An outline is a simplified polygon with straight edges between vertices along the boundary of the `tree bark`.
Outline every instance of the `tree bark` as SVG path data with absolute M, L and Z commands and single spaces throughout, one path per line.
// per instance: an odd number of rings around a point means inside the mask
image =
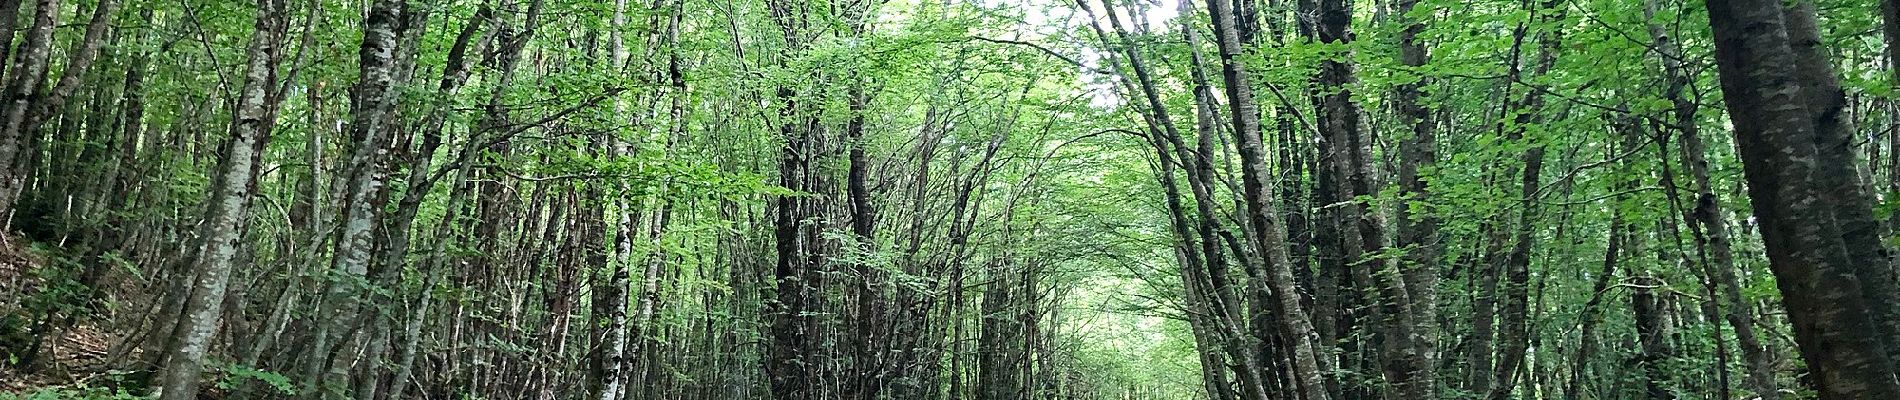
M 1604 297 L 1611 288 L 1608 284 L 1614 279 L 1624 243 L 1628 240 L 1627 227 L 1619 202 L 1611 203 L 1612 211 L 1608 238 L 1601 269 L 1593 279 L 1589 300 L 1582 306 L 1578 339 L 1578 346 L 1571 365 L 1569 379 L 1564 389 L 1564 400 L 1574 400 L 1582 398 L 1590 383 L 1589 364 L 1595 354 L 1597 341 L 1596 328 L 1601 319 L 1598 315 L 1598 311 Z
M 1541 172 L 1545 150 L 1540 139 L 1526 136 L 1529 126 L 1541 120 L 1539 113 L 1543 105 L 1543 90 L 1530 89 L 1505 107 L 1508 122 L 1500 121 L 1499 127 L 1509 141 L 1523 141 L 1528 148 L 1521 155 L 1520 199 L 1513 246 L 1504 260 L 1502 294 L 1498 354 L 1488 398 L 1494 400 L 1502 400 L 1510 397 L 1530 345 L 1529 269 L 1531 252 L 1535 239 L 1535 219 L 1540 201 Z M 1529 77 L 1546 75 L 1554 65 L 1561 46 L 1562 27 L 1552 27 L 1549 31 L 1537 33 L 1537 53 Z M 1564 10 L 1555 2 L 1545 2 L 1532 6 L 1531 15 L 1537 25 L 1553 25 L 1564 19 Z M 1509 74 L 1513 84 L 1524 76 L 1516 62 L 1525 35 L 1520 33 L 1513 47 L 1513 59 Z M 1529 26 L 1520 26 L 1520 32 L 1529 30 Z
M 1688 224 L 1693 239 L 1712 280 L 1719 290 L 1720 302 L 1726 310 L 1723 317 L 1733 329 L 1738 347 L 1742 353 L 1748 376 L 1746 386 L 1763 400 L 1778 400 L 1781 396 L 1776 381 L 1771 352 L 1757 336 L 1753 306 L 1742 295 L 1730 238 L 1727 218 L 1710 175 L 1710 167 L 1697 116 L 1700 105 L 1688 97 L 1687 91 L 1691 83 L 1683 69 L 1678 42 L 1669 36 L 1661 24 L 1651 21 L 1649 28 L 1654 48 L 1663 67 L 1667 82 L 1663 96 L 1672 102 L 1672 120 L 1679 136 L 1681 162 L 1687 169 L 1694 182 L 1696 194 Z M 1648 5 L 1653 9 L 1657 4 L 1651 0 Z
M 829 370 L 821 363 L 820 344 L 826 337 L 815 314 L 825 311 L 821 295 L 830 241 L 822 238 L 821 232 L 830 224 L 824 219 L 828 202 L 805 196 L 777 196 L 771 203 L 777 263 L 773 274 L 776 292 L 767 298 L 764 311 L 769 320 L 770 351 L 767 366 L 774 399 L 801 400 L 824 398 L 827 394 L 822 375 Z M 778 185 L 795 192 L 830 195 L 834 192 L 831 182 L 815 165 L 823 162 L 829 146 L 815 107 L 806 103 L 819 98 L 783 82 L 774 89 L 778 119 L 777 133 L 784 142 L 779 148 Z M 808 40 L 807 11 L 800 6 L 775 0 L 767 2 L 775 24 L 782 32 L 784 43 L 778 56 L 781 68 L 805 50 Z
M 1339 204 L 1328 205 L 1337 215 L 1335 219 L 1341 253 L 1377 324 L 1372 345 L 1379 348 L 1378 365 L 1395 397 L 1424 399 L 1436 397 L 1431 378 L 1432 365 L 1413 341 L 1419 339 L 1412 300 L 1396 259 L 1382 255 L 1387 247 L 1387 225 L 1381 212 L 1367 203 L 1367 199 L 1378 195 L 1379 185 L 1371 148 L 1374 140 L 1361 130 L 1361 109 L 1352 98 L 1352 86 L 1356 80 L 1354 68 L 1349 62 L 1349 54 L 1320 62 L 1318 105 L 1320 126 L 1325 138 L 1320 141 L 1322 170 L 1330 174 L 1334 198 Z M 1347 45 L 1353 41 L 1351 3 L 1341 0 L 1321 0 L 1314 38 L 1321 43 Z
M 1253 336 L 1244 333 L 1245 322 L 1239 311 L 1241 305 L 1232 287 L 1226 263 L 1219 247 L 1211 188 L 1199 163 L 1186 175 L 1196 206 L 1196 214 L 1190 218 L 1174 172 L 1177 167 L 1186 168 L 1187 160 L 1197 158 L 1191 155 L 1161 96 L 1154 78 L 1111 4 L 1103 2 L 1104 11 L 1119 42 L 1112 42 L 1099 26 L 1092 24 L 1104 46 L 1120 49 L 1121 57 L 1110 56 L 1113 71 L 1129 94 L 1141 99 L 1146 108 L 1137 108 L 1148 126 L 1146 138 L 1157 157 L 1156 174 L 1160 178 L 1169 210 L 1170 227 L 1178 242 L 1185 245 L 1181 255 L 1184 283 L 1186 290 L 1202 292 L 1193 296 L 1201 302 L 1189 305 L 1207 313 L 1204 319 L 1218 346 L 1236 364 L 1234 372 L 1241 386 L 1240 395 L 1242 399 L 1263 400 L 1267 396 L 1262 375 L 1266 370 L 1256 357 Z M 1191 43 L 1199 42 L 1191 29 L 1186 29 L 1183 37 Z M 1085 0 L 1077 3 L 1089 16 L 1095 13 Z M 1199 58 L 1195 57 L 1194 67 L 1198 76 Z M 1197 95 L 1208 88 L 1199 85 Z
M 1796 77 L 1799 81 L 1816 127 L 1817 180 L 1824 198 L 1836 206 L 1829 208 L 1834 212 L 1849 256 L 1848 265 L 1861 281 L 1862 291 L 1875 332 L 1884 343 L 1890 367 L 1900 371 L 1900 275 L 1896 274 L 1893 256 L 1882 236 L 1879 222 L 1873 215 L 1875 201 L 1868 186 L 1870 182 L 1862 173 L 1856 148 L 1857 135 L 1845 91 L 1834 74 L 1832 63 L 1822 45 L 1815 8 L 1812 0 L 1800 0 L 1785 8 L 1783 15 L 1791 46 L 1798 64 Z
M 613 243 L 615 259 L 605 265 L 607 277 L 595 290 L 595 319 L 606 319 L 606 323 L 598 328 L 605 333 L 599 337 L 601 343 L 597 345 L 592 398 L 598 400 L 618 400 L 624 396 L 628 386 L 624 378 L 629 362 L 627 355 L 629 349 L 628 312 L 628 291 L 631 284 L 630 272 L 634 233 L 633 208 L 630 201 L 622 195 L 613 199 L 617 230 Z M 629 52 L 622 32 L 626 29 L 628 0 L 615 0 L 608 30 L 608 43 L 612 69 L 623 70 L 628 66 Z M 608 155 L 617 157 L 631 155 L 632 151 L 617 135 L 609 135 Z M 616 116 L 627 116 L 628 102 L 617 98 L 612 106 Z
M 101 47 L 105 45 L 105 34 L 122 0 L 101 0 L 95 6 L 81 38 L 71 51 L 59 78 L 49 91 L 38 98 L 21 129 L 21 135 L 32 131 L 52 117 L 62 108 L 81 85 L 84 77 L 99 54 Z
M 1269 274 L 1267 281 L 1278 304 L 1276 310 L 1281 316 L 1281 333 L 1292 343 L 1294 373 L 1298 381 L 1298 389 L 1307 400 L 1327 400 L 1331 398 L 1324 379 L 1328 371 L 1322 370 L 1315 331 L 1295 289 L 1294 276 L 1285 245 L 1286 231 L 1280 222 L 1264 158 L 1258 107 L 1255 102 L 1249 77 L 1241 58 L 1244 53 L 1231 4 L 1224 0 L 1208 0 L 1222 66 L 1222 73 L 1239 154 L 1242 159 L 1243 197 L 1247 207 L 1246 218 L 1254 233 L 1253 244 Z
M 282 0 L 268 0 L 259 2 L 251 40 L 246 52 L 248 59 L 227 143 L 223 146 L 214 186 L 200 231 L 202 240 L 193 272 L 195 276 L 188 292 L 170 295 L 185 298 L 179 320 L 165 349 L 159 393 L 162 400 L 187 400 L 197 398 L 201 366 L 217 331 L 231 272 L 237 260 L 241 238 L 255 191 L 254 182 L 259 172 L 258 161 L 274 123 L 267 91 L 273 87 L 279 50 L 276 43 L 288 24 Z
M 1820 176 L 1842 166 L 1822 167 L 1838 158 L 1819 155 L 1823 151 L 1848 151 L 1844 148 L 1821 149 L 1827 122 L 1839 110 L 1811 103 L 1809 75 L 1832 76 L 1831 69 L 1802 62 L 1793 38 L 1814 36 L 1791 31 L 1789 12 L 1812 18 L 1811 8 L 1784 9 L 1782 2 L 1765 0 L 1707 2 L 1724 96 L 1735 128 L 1753 209 L 1802 354 L 1814 371 L 1823 398 L 1900 398 L 1900 387 L 1870 306 L 1862 274 L 1842 234 L 1845 227 L 1835 210 L 1848 207 L 1871 210 L 1871 204 L 1839 203 L 1842 199 L 1827 195 L 1830 189 Z
M 1395 91 L 1394 101 L 1400 118 L 1410 130 L 1411 135 L 1401 140 L 1400 146 L 1398 178 L 1402 199 L 1399 208 L 1402 212 L 1397 227 L 1397 246 L 1405 251 L 1401 272 L 1410 302 L 1409 308 L 1413 325 L 1411 343 L 1420 360 L 1417 387 L 1437 388 L 1436 374 L 1432 367 L 1437 364 L 1438 354 L 1435 335 L 1438 329 L 1437 290 L 1444 246 L 1438 232 L 1441 221 L 1431 206 L 1432 191 L 1426 172 L 1435 169 L 1437 158 L 1436 122 L 1432 110 L 1423 104 L 1423 88 L 1433 83 L 1422 71 L 1429 60 L 1428 50 L 1419 36 L 1425 28 L 1424 18 L 1414 16 L 1417 0 L 1399 0 L 1394 10 L 1405 23 L 1399 33 L 1399 61 L 1418 75 L 1417 81 L 1401 84 Z M 1434 393 L 1426 392 L 1422 398 L 1433 397 Z
M 13 206 L 23 188 L 27 172 L 14 170 L 23 150 L 27 146 L 27 121 L 34 105 L 34 96 L 38 93 L 47 72 L 53 29 L 59 13 L 60 0 L 35 0 L 35 14 L 20 46 L 4 88 L 0 94 L 0 128 L 0 220 L 10 221 L 14 211 Z M 11 46 L 0 43 L 0 47 Z
M 347 171 L 332 264 L 326 272 L 320 314 L 330 316 L 316 323 L 312 345 L 302 368 L 304 394 L 308 399 L 321 395 L 331 359 L 348 324 L 356 323 L 357 309 L 363 300 L 356 297 L 355 282 L 366 278 L 373 248 L 374 231 L 381 214 L 382 205 L 378 201 L 388 175 L 384 160 L 396 145 L 388 126 L 394 99 L 391 93 L 400 25 L 406 6 L 406 0 L 378 0 L 372 4 L 364 21 L 364 37 L 358 51 L 359 76 L 351 95 L 351 119 L 349 129 L 353 148 L 345 167 Z

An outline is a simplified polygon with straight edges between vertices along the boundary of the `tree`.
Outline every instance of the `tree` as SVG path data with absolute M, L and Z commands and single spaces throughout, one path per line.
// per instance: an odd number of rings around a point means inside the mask
M 1877 296 L 1893 288 L 1879 288 L 1877 269 L 1887 268 L 1884 259 L 1857 258 L 1848 245 L 1847 229 L 1866 229 L 1869 205 L 1863 197 L 1837 193 L 1858 190 L 1853 176 L 1836 176 L 1842 159 L 1852 159 L 1851 148 L 1835 145 L 1828 137 L 1839 133 L 1839 90 L 1830 86 L 1832 71 L 1823 63 L 1806 62 L 1795 40 L 1815 36 L 1812 6 L 1805 3 L 1789 8 L 1774 2 L 1710 3 L 1710 23 L 1715 32 L 1717 59 L 1726 100 L 1742 153 L 1751 201 L 1801 351 L 1817 374 L 1818 388 L 1824 396 L 1847 398 L 1876 398 L 1900 394 L 1900 388 L 1871 307 L 1888 299 Z M 1878 245 L 1860 251 L 1882 251 Z
M 284 8 L 282 2 L 265 1 L 259 3 L 247 56 L 243 85 L 219 165 L 216 189 L 207 200 L 200 247 L 194 251 L 196 258 L 189 289 L 170 294 L 182 298 L 182 310 L 164 350 L 160 391 L 164 400 L 197 398 L 200 382 L 200 371 L 223 312 L 225 301 L 254 192 L 254 183 L 262 166 L 256 161 L 275 123 L 273 110 L 280 99 L 270 94 L 269 89 L 275 85 L 276 63 L 280 50 L 275 43 L 286 29 L 288 20 L 275 12 Z
M 1899 230 L 1886 194 L 1898 183 L 1891 44 L 1867 40 L 1872 29 L 1893 30 L 1892 2 L 1670 2 L 1218 1 L 1164 4 L 1136 1 L 922 2 L 691 0 L 597 2 L 568 0 L 69 2 L 0 0 L 0 29 L 18 45 L 0 48 L 0 204 L 13 228 L 0 241 L 0 379 L 24 397 L 672 399 L 1201 399 L 1540 398 L 1894 398 L 1900 282 L 1886 245 Z

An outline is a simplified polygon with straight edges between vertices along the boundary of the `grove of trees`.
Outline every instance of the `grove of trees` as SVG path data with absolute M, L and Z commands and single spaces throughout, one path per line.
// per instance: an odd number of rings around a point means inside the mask
M 842 400 L 1900 399 L 1900 152 L 1900 0 L 0 0 L 0 300 L 0 399 L 704 399 Z

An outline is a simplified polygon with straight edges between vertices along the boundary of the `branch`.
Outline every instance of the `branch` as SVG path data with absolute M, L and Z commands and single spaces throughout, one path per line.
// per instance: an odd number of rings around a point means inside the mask
M 468 164 L 473 158 L 474 153 L 507 140 L 512 137 L 531 128 L 552 122 L 585 108 L 591 107 L 606 99 L 614 96 L 621 92 L 624 88 L 615 87 L 607 89 L 600 94 L 573 106 L 551 114 L 532 122 L 524 124 L 518 124 L 505 130 L 479 145 L 472 144 L 464 149 L 454 162 L 443 165 L 428 176 L 425 182 L 433 182 L 442 178 L 449 172 Z M 474 137 L 469 141 L 474 143 Z
M 1106 72 L 1100 70 L 1086 65 L 1074 59 L 1055 51 L 1031 42 L 1012 40 L 987 38 L 978 36 L 971 36 L 970 39 L 1000 44 L 1005 44 L 1023 46 L 1029 47 L 1040 51 L 1076 67 L 1092 73 L 1106 74 Z
M 507 176 L 518 180 L 534 182 L 552 181 L 574 179 L 588 179 L 605 177 L 605 175 L 591 173 L 569 174 L 541 177 L 537 177 L 525 176 L 517 174 L 504 168 L 495 168 L 494 171 Z M 487 165 L 484 167 L 498 167 L 494 165 Z

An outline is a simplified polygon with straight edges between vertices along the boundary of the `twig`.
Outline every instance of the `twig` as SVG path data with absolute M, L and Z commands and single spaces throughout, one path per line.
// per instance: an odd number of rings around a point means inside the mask
M 1076 67 L 1092 73 L 1107 74 L 1107 72 L 1088 66 L 1074 59 L 1055 51 L 1034 43 L 1014 40 L 988 38 L 977 36 L 971 36 L 970 39 L 1000 44 L 1005 44 L 1023 46 L 1029 47 L 1040 51 Z

